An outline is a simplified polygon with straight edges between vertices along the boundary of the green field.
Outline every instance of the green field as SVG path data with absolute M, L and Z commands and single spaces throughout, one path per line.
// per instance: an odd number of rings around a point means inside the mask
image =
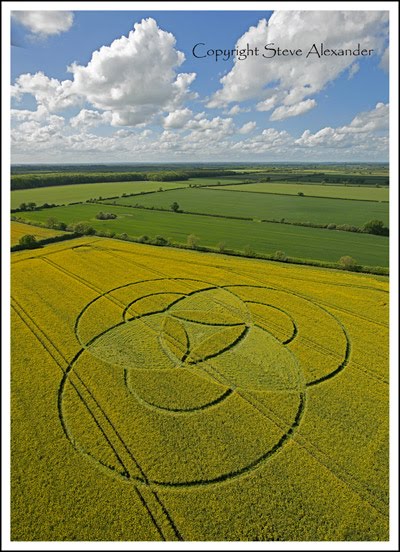
M 320 174 L 322 173 L 332 175 L 361 176 L 373 177 L 378 176 L 383 176 L 388 177 L 389 173 L 387 164 L 362 165 L 356 166 L 352 166 L 341 163 L 337 165 L 323 165 L 325 164 L 311 166 L 306 164 L 294 165 L 267 165 L 255 167 L 230 168 L 237 173 L 244 173 L 269 172 L 273 173 L 285 171 L 289 174 Z
M 136 181 L 132 182 L 109 182 L 55 186 L 18 190 L 11 191 L 11 208 L 18 208 L 21 203 L 35 202 L 38 206 L 45 203 L 52 204 L 67 204 L 73 202 L 85 201 L 91 198 L 119 196 L 123 194 L 139 193 L 145 191 L 155 191 L 161 189 L 168 189 L 188 186 L 188 182 L 163 182 Z
M 349 255 L 363 265 L 374 266 L 388 266 L 388 238 L 366 234 L 294 226 L 275 223 L 264 223 L 186 214 L 113 206 L 102 209 L 100 205 L 87 204 L 52 208 L 54 209 L 20 213 L 19 216 L 27 220 L 45 223 L 50 216 L 68 224 L 87 221 L 98 230 L 125 233 L 134 237 L 145 235 L 152 237 L 160 235 L 180 243 L 186 243 L 187 235 L 194 234 L 200 238 L 199 245 L 215 246 L 222 241 L 228 248 L 242 250 L 248 246 L 257 252 L 271 254 L 282 249 L 288 256 L 329 261 L 336 261 L 344 255 Z M 118 214 L 115 220 L 98 220 L 94 217 L 101 210 Z
M 287 169 L 266 167 L 264 170 L 239 172 L 236 173 L 236 179 L 243 179 L 247 182 L 281 182 L 313 184 L 326 185 L 360 186 L 373 187 L 377 186 L 389 186 L 389 175 L 387 170 L 380 171 L 376 170 L 372 171 L 345 171 L 341 168 L 340 170 L 326 170 L 322 167 L 320 170 L 300 168 L 294 169 Z
M 228 185 L 230 184 L 234 184 L 241 181 L 245 181 L 245 178 L 232 177 L 230 176 L 226 177 L 222 176 L 216 177 L 206 177 L 190 178 L 187 182 L 188 185 L 195 186 L 213 186 L 220 182 Z
M 387 226 L 388 222 L 389 209 L 386 203 L 341 200 L 279 195 L 260 194 L 229 191 L 225 187 L 222 189 L 207 189 L 189 188 L 157 193 L 136 197 L 122 198 L 115 200 L 117 204 L 134 205 L 138 204 L 143 206 L 169 209 L 172 202 L 177 202 L 183 211 L 232 216 L 237 216 L 280 221 L 283 217 L 286 221 L 295 222 L 309 222 L 323 224 L 348 224 L 361 227 L 370 220 L 375 219 L 382 220 Z
M 46 203 L 59 205 L 77 202 L 85 201 L 91 198 L 121 196 L 123 193 L 128 194 L 139 194 L 143 192 L 156 191 L 160 189 L 167 190 L 181 188 L 185 188 L 190 185 L 195 186 L 211 186 L 219 181 L 229 183 L 237 182 L 237 180 L 231 178 L 213 177 L 207 178 L 195 178 L 185 181 L 168 182 L 154 181 L 110 182 L 91 183 L 81 184 L 73 184 L 58 186 L 52 186 L 11 191 L 11 208 L 14 209 L 19 207 L 21 203 L 35 202 L 38 206 Z
M 269 183 L 257 183 L 229 186 L 224 186 L 223 190 L 229 190 L 249 192 L 296 195 L 301 191 L 306 196 L 314 196 L 330 198 L 337 198 L 358 200 L 381 201 L 389 201 L 389 187 L 384 187 L 352 186 L 308 184 L 302 182 L 296 183 Z M 217 186 L 216 189 L 221 189 Z

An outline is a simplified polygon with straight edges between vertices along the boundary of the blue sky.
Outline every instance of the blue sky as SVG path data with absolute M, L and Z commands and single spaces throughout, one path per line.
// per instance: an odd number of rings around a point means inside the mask
M 12 163 L 51 162 L 102 162 L 249 161 L 388 161 L 388 12 L 305 11 L 148 11 L 15 12 L 12 21 L 11 73 L 12 91 Z M 259 47 L 259 53 L 242 60 L 232 57 L 227 62 L 210 54 L 201 59 L 193 57 L 193 47 L 198 43 L 205 43 L 196 50 L 202 55 L 209 50 Z M 263 57 L 264 46 L 271 43 L 275 49 L 300 50 L 300 55 Z M 359 43 L 364 50 L 373 50 L 370 56 L 332 55 L 332 51 L 354 51 Z M 314 43 L 319 48 L 322 42 L 331 55 L 305 57 Z

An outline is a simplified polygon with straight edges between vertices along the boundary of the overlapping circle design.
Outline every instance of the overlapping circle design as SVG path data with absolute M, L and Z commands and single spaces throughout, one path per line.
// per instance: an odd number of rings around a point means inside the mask
M 124 285 L 101 294 L 86 305 L 77 318 L 75 330 L 82 347 L 69 364 L 59 388 L 59 412 L 64 431 L 73 446 L 113 474 L 138 483 L 184 488 L 196 485 L 214 484 L 241 476 L 259 467 L 285 446 L 300 426 L 306 406 L 308 388 L 326 381 L 345 368 L 349 355 L 349 339 L 341 322 L 321 306 L 299 295 L 262 285 L 233 284 L 224 286 L 190 278 L 158 278 Z M 339 335 L 336 351 L 326 350 L 324 344 L 304 332 L 298 319 L 302 312 L 323 322 L 325 328 Z M 275 422 L 273 435 L 267 435 L 274 422 L 260 423 L 268 397 L 274 398 Z M 305 366 L 304 359 L 311 351 L 328 360 L 313 371 L 313 365 Z M 197 438 L 202 445 L 215 450 L 214 456 L 192 452 Z M 180 448 L 170 444 L 169 436 L 179 435 Z M 252 415 L 256 417 L 259 439 L 254 439 Z M 202 426 L 206 427 L 207 439 L 202 438 Z

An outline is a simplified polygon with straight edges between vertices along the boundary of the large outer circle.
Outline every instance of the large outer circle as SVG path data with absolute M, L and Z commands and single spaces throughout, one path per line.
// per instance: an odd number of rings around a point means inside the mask
M 275 444 L 252 461 L 246 464 L 228 472 L 222 473 L 215 477 L 170 482 L 159 480 L 156 478 L 150 479 L 144 474 L 139 477 L 132 476 L 131 474 L 112 471 L 113 475 L 118 475 L 126 479 L 133 480 L 146 485 L 153 484 L 168 487 L 185 488 L 200 485 L 214 484 L 241 476 L 256 468 L 271 457 L 275 453 L 282 448 L 295 432 L 301 421 L 305 409 L 306 401 L 306 387 L 298 394 L 299 398 L 298 407 L 291 426 L 280 438 Z M 72 360 L 67 369 L 62 379 L 59 390 L 59 408 L 60 418 L 65 434 L 73 446 L 99 463 L 92 451 L 83 450 L 79 445 L 79 437 L 70 433 L 68 426 L 68 421 L 65 416 L 64 401 L 64 394 L 66 385 L 74 371 L 77 363 L 83 355 L 89 353 L 84 346 Z M 81 312 L 78 316 L 75 327 L 78 337 L 78 332 L 79 324 L 83 314 L 99 299 L 112 292 L 122 288 L 138 284 L 140 282 L 118 287 L 108 291 L 91 301 Z M 223 286 L 218 286 L 197 280 L 191 279 L 180 278 L 172 280 L 183 282 L 181 281 L 195 282 L 210 286 L 216 289 L 228 287 L 231 288 L 235 285 Z M 339 365 L 326 379 L 334 375 L 344 368 L 347 362 L 348 352 L 346 349 L 343 361 Z M 170 277 L 148 280 L 152 282 L 171 281 Z M 265 286 L 245 286 L 251 288 L 276 289 Z M 318 307 L 331 317 L 330 313 L 318 305 Z M 217 407 L 223 408 L 223 400 Z M 343 327 L 344 334 L 347 340 L 347 335 Z M 306 301 L 308 300 L 298 295 L 302 299 Z M 310 384 L 317 384 L 317 381 Z

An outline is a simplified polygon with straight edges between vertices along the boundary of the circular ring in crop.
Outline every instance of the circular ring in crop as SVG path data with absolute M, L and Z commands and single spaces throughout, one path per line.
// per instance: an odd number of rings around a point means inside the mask
M 292 437 L 300 424 L 305 409 L 308 387 L 329 379 L 342 370 L 348 361 L 350 346 L 345 329 L 336 318 L 323 308 L 298 295 L 265 286 L 231 285 L 223 286 L 188 278 L 160 278 L 142 282 L 130 283 L 101 294 L 87 305 L 78 316 L 74 330 L 83 347 L 71 362 L 61 382 L 59 398 L 60 417 L 67 437 L 76 448 L 122 477 L 142 483 L 180 488 L 217 483 L 246 474 L 266 461 Z M 338 341 L 331 351 L 326 336 L 307 335 L 307 318 L 318 318 L 321 327 Z M 312 355 L 319 360 L 313 365 Z

